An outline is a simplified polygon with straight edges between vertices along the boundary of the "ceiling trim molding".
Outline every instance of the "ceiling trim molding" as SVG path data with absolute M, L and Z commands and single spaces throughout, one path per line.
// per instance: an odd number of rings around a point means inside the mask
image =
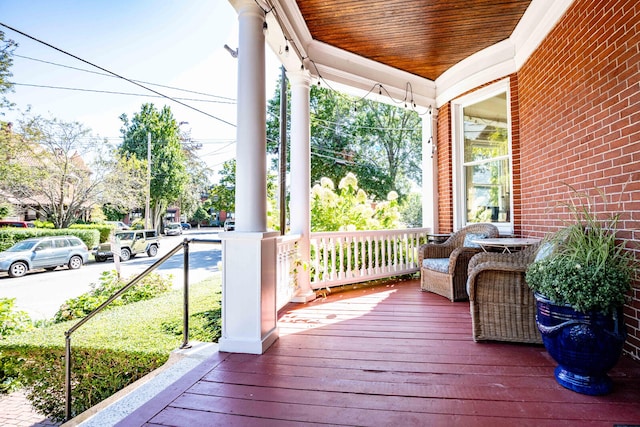
M 310 32 L 294 0 L 269 0 L 278 18 L 266 19 L 283 28 L 276 31 L 281 35 L 274 37 L 279 40 L 269 44 L 286 68 L 303 65 L 315 80 L 323 79 L 338 86 L 345 92 L 361 96 L 371 90 L 376 83 L 382 84 L 395 99 L 404 99 L 407 83 L 411 84 L 415 103 L 421 107 L 440 106 L 453 99 L 488 82 L 502 78 L 519 70 L 560 20 L 574 0 L 533 0 L 510 37 L 467 58 L 452 67 L 434 81 L 411 74 L 312 39 Z M 296 60 L 287 59 L 282 53 L 282 42 L 286 39 L 291 45 Z M 389 103 L 382 96 L 379 100 Z
M 434 82 L 415 75 L 339 49 L 324 43 L 313 40 L 308 47 L 308 51 L 313 62 L 307 61 L 306 66 L 315 78 L 337 83 L 347 86 L 351 86 L 363 95 L 371 90 L 377 84 L 381 84 L 395 100 L 403 100 L 408 96 L 406 87 L 410 84 L 414 102 L 423 107 L 429 107 L 434 105 L 436 90 Z
M 502 78 L 519 70 L 560 20 L 574 0 L 555 0 L 551 2 L 544 0 L 533 0 L 512 34 L 508 39 L 484 49 L 456 64 L 436 79 L 436 87 L 437 95 L 436 106 L 439 107 L 458 96 L 488 82 Z

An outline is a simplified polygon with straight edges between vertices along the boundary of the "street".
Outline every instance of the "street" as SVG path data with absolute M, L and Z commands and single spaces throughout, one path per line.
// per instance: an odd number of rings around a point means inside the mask
M 20 278 L 10 278 L 5 271 L 0 273 L 0 297 L 16 298 L 15 309 L 25 311 L 35 320 L 52 318 L 64 301 L 78 296 L 90 290 L 90 283 L 98 283 L 101 272 L 115 269 L 114 261 L 95 262 L 92 256 L 88 263 L 78 270 L 70 270 L 60 267 L 55 271 L 36 270 Z M 150 258 L 143 254 L 121 264 L 121 276 L 127 279 L 142 272 L 182 242 L 184 238 L 201 239 L 217 239 L 218 228 L 188 229 L 180 236 L 161 236 L 159 252 L 156 257 Z M 218 263 L 222 260 L 221 244 L 194 243 L 189 246 L 189 283 L 196 283 L 219 271 Z M 183 287 L 183 251 L 181 250 L 155 270 L 164 276 L 173 275 L 174 288 Z

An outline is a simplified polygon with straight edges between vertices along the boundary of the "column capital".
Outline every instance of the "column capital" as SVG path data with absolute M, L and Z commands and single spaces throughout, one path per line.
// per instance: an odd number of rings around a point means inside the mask
M 257 4 L 255 0 L 229 0 L 229 2 L 236 11 L 238 15 L 255 14 L 263 18 L 264 18 L 265 14 L 264 9 Z

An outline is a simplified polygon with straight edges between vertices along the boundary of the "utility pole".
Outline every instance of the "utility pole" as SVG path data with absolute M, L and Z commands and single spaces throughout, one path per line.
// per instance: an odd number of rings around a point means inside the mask
M 149 229 L 150 211 L 150 202 L 151 180 L 151 132 L 148 132 L 147 137 L 148 135 L 147 142 L 147 185 L 146 198 L 145 215 L 145 229 Z

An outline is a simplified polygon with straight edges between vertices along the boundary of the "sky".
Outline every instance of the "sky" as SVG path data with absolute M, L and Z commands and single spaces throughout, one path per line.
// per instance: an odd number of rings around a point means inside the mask
M 11 69 L 14 92 L 5 95 L 17 107 L 12 111 L 5 111 L 0 120 L 17 122 L 22 112 L 30 108 L 31 113 L 70 122 L 78 122 L 90 129 L 92 134 L 116 144 L 120 141 L 122 121 L 118 118 L 124 113 L 130 118 L 146 103 L 151 102 L 159 109 L 168 104 L 177 122 L 188 122 L 180 128 L 190 132 L 192 140 L 202 143 L 198 156 L 216 171 L 223 162 L 235 156 L 235 128 L 236 118 L 237 61 L 224 48 L 225 43 L 235 49 L 238 44 L 238 24 L 236 12 L 227 0 L 75 0 L 0 0 L 0 22 L 38 40 L 34 40 L 5 27 L 0 27 L 6 37 L 18 43 Z M 139 81 L 144 85 L 202 111 L 198 112 L 155 94 L 122 79 L 106 76 L 105 72 L 44 44 L 45 43 L 129 79 Z M 266 98 L 273 98 L 281 65 L 266 45 Z

